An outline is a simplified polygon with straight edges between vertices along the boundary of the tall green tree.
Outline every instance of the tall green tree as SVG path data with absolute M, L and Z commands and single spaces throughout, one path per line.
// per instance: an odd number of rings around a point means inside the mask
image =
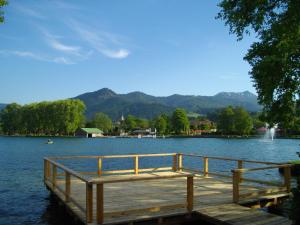
M 234 113 L 233 107 L 231 106 L 229 106 L 220 111 L 217 124 L 218 131 L 222 133 L 223 134 L 233 134 L 235 131 Z
M 265 0 L 261 1 L 257 0 L 222 0 L 219 4 L 221 10 L 217 17 L 225 21 L 225 24 L 229 26 L 230 32 L 236 34 L 240 41 L 244 34 L 248 34 L 254 32 L 257 38 L 248 51 L 244 59 L 248 61 L 252 68 L 250 74 L 254 81 L 260 103 L 264 105 L 264 110 L 267 114 L 267 118 L 269 122 L 285 122 L 288 126 L 295 116 L 296 101 L 299 99 L 300 89 L 300 5 L 299 0 Z
M 162 116 L 157 116 L 159 117 L 155 118 L 154 123 L 154 128 L 156 128 L 158 133 L 161 135 L 166 134 L 167 128 L 167 123 L 166 119 Z
M 4 133 L 9 134 L 28 134 L 35 135 L 39 134 L 54 135 L 58 134 L 63 135 L 67 135 L 74 134 L 77 128 L 81 126 L 84 119 L 85 106 L 83 102 L 79 100 L 68 99 L 70 100 L 62 100 L 51 102 L 43 102 L 30 104 L 22 106 L 14 103 L 7 106 L 1 113 L 0 117 Z
M 7 105 L 1 112 L 1 119 L 3 132 L 10 135 L 20 133 L 22 129 L 22 121 L 21 110 L 21 106 L 15 103 L 14 103 Z
M 234 118 L 235 132 L 240 135 L 248 135 L 251 131 L 253 127 L 253 122 L 251 117 L 247 111 L 241 107 L 236 107 L 234 110 Z
M 124 123 L 126 132 L 127 131 L 131 131 L 137 128 L 136 119 L 134 116 L 130 115 L 128 115 L 125 120 Z
M 104 132 L 105 133 L 107 133 L 111 131 L 112 129 L 112 121 L 109 116 L 101 112 L 97 113 L 96 113 L 92 121 L 92 126 L 98 128 Z
M 189 128 L 190 126 L 188 118 L 185 110 L 180 108 L 178 108 L 173 112 L 172 119 L 172 125 L 173 129 L 176 134 L 188 134 L 189 132 Z
M 4 6 L 8 4 L 7 0 L 0 0 L 0 23 L 3 23 L 4 21 L 4 16 L 3 15 L 4 13 L 2 9 Z

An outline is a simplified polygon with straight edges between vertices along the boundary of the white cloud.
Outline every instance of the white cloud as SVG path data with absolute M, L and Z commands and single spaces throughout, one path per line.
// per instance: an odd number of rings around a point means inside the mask
M 86 41 L 93 49 L 105 56 L 110 58 L 121 59 L 125 58 L 129 56 L 130 52 L 128 49 L 123 48 L 119 48 L 118 45 L 122 45 L 122 44 L 118 37 L 115 35 L 108 32 L 103 32 L 83 25 L 73 20 L 68 23 L 69 27 L 75 31 L 80 36 L 82 40 Z
M 67 58 L 63 57 L 55 57 L 47 56 L 32 52 L 28 51 L 10 50 L 0 50 L 0 54 L 3 55 L 10 56 L 8 55 L 13 55 L 19 57 L 25 58 L 29 58 L 40 61 L 57 63 L 61 64 L 65 64 L 69 65 L 70 64 L 74 64 L 74 62 Z
M 107 50 L 102 50 L 102 53 L 107 56 L 111 58 L 115 58 L 120 59 L 128 57 L 128 55 L 131 53 L 127 50 L 125 49 L 121 49 L 117 51 Z

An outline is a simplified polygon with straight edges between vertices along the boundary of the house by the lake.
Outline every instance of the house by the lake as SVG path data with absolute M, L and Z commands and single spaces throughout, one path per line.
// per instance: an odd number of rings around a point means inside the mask
M 99 137 L 103 137 L 103 131 L 97 128 L 79 128 L 76 132 L 76 136 L 81 137 L 92 138 Z

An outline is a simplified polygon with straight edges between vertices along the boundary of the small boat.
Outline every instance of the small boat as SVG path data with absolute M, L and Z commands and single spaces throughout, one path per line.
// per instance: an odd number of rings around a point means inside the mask
M 53 144 L 54 143 L 51 139 L 47 139 L 49 140 L 44 144 Z

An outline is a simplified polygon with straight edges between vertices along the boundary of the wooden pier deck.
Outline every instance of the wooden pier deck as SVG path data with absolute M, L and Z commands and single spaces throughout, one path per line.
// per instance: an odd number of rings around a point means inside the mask
M 85 224 L 130 224 L 143 221 L 156 221 L 160 223 L 172 216 L 197 214 L 200 218 L 214 224 L 293 224 L 287 218 L 271 214 L 254 208 L 276 204 L 281 199 L 289 196 L 290 188 L 290 169 L 289 165 L 222 158 L 179 154 L 162 154 L 107 156 L 62 157 L 58 158 L 45 158 L 45 165 L 44 182 L 51 192 L 78 218 Z M 285 175 L 282 183 L 243 178 L 243 173 L 252 172 L 279 168 L 284 167 Z M 63 160 L 78 160 L 82 158 L 98 160 L 97 171 L 80 173 L 63 165 Z M 232 170 L 232 176 L 217 173 L 208 171 L 208 159 L 214 160 L 237 161 L 237 169 Z M 134 168 L 130 170 L 114 170 L 106 171 L 102 170 L 103 162 L 112 158 L 133 158 Z M 152 168 L 139 168 L 139 159 L 148 157 L 172 157 L 172 165 L 168 167 Z M 194 157 L 202 160 L 203 170 L 188 169 L 188 164 L 183 168 L 183 157 Z M 264 164 L 265 166 L 248 169 L 243 167 L 244 163 Z M 252 209 L 244 205 L 252 206 Z M 254 185 L 249 183 L 258 183 Z

